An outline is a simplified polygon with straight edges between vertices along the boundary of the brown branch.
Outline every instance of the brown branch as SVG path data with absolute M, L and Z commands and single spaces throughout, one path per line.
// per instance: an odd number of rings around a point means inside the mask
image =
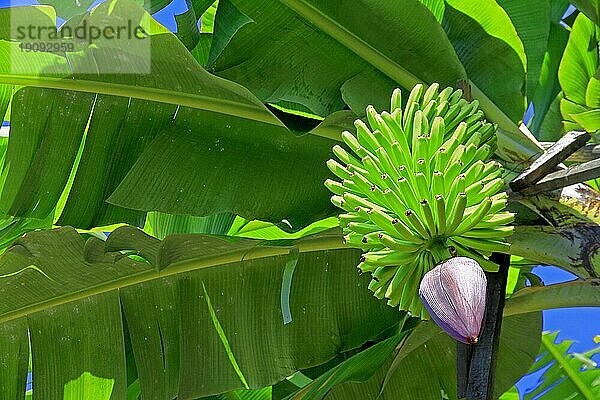
M 528 168 L 510 183 L 511 189 L 516 192 L 520 191 L 536 183 L 549 173 L 553 171 L 570 155 L 585 144 L 591 137 L 588 132 L 574 131 L 570 131 L 532 163 Z
M 579 149 L 565 160 L 566 162 L 581 163 L 594 160 L 600 158 L 600 144 L 589 143 Z M 546 150 L 553 146 L 555 142 L 541 142 L 542 147 Z
M 576 165 L 564 170 L 551 173 L 535 184 L 526 188 L 521 191 L 524 196 L 531 196 L 539 193 L 553 191 L 568 186 L 583 182 L 600 177 L 600 158 L 583 164 Z

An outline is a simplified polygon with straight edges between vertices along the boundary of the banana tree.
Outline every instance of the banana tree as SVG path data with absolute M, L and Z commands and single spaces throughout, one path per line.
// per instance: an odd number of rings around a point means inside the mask
M 188 11 L 178 16 L 176 36 L 150 16 L 171 1 L 106 0 L 87 12 L 88 0 L 71 5 L 48 0 L 43 5 L 0 9 L 0 111 L 11 126 L 0 179 L 0 211 L 6 219 L 4 253 L 0 259 L 0 392 L 3 398 L 24 398 L 29 371 L 34 380 L 33 398 L 191 399 L 202 398 L 345 399 L 390 398 L 457 399 L 454 342 L 431 323 L 371 296 L 368 277 L 356 273 L 362 247 L 343 243 L 337 217 L 340 212 L 323 182 L 334 177 L 326 165 L 337 147 L 348 149 L 341 132 L 354 129 L 356 119 L 368 120 L 367 109 L 387 110 L 395 88 L 460 87 L 495 130 L 495 162 L 503 163 L 505 184 L 543 152 L 541 129 L 549 127 L 559 83 L 555 55 L 571 56 L 552 36 L 568 35 L 561 18 L 569 2 L 488 0 L 475 4 L 465 0 L 392 2 L 373 0 L 351 2 L 296 0 L 269 2 L 234 0 L 187 0 Z M 494 393 L 501 396 L 533 363 L 541 341 L 541 309 L 600 305 L 598 241 L 598 191 L 584 184 L 541 195 L 508 199 L 509 210 L 515 213 L 514 234 L 507 237 L 514 260 L 503 326 Z M 577 273 L 579 281 L 545 287 L 524 287 L 530 265 L 553 264 Z M 144 41 L 123 43 L 104 37 L 91 41 L 68 34 L 80 27 L 118 27 L 130 24 L 142 28 Z M 55 27 L 57 14 L 67 21 L 43 39 L 59 51 L 24 51 L 24 44 L 40 46 L 40 38 L 17 38 L 19 27 Z M 540 105 L 532 133 L 521 122 L 528 102 Z

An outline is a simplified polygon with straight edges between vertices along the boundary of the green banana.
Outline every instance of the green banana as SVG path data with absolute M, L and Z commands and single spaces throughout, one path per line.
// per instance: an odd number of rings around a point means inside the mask
M 433 83 L 428 87 L 423 96 L 422 104 L 427 104 L 434 100 L 437 97 L 439 88 L 439 84 L 437 83 Z
M 436 220 L 437 232 L 440 234 L 444 234 L 446 231 L 446 215 L 445 208 L 446 208 L 444 199 L 442 195 L 439 194 L 435 196 L 436 206 Z
M 342 184 L 336 181 L 330 180 L 332 179 L 327 179 L 324 183 L 327 188 L 333 193 L 341 196 L 346 190 Z
M 381 145 L 377 141 L 373 134 L 364 122 L 360 120 L 356 120 L 354 124 L 357 130 L 357 138 L 361 145 L 365 148 L 371 152 L 373 152 Z
M 430 143 L 431 149 L 438 149 L 444 141 L 445 130 L 445 126 L 444 119 L 438 116 L 434 118 L 432 124 L 431 128 Z
M 475 239 L 469 238 L 462 236 L 457 236 L 452 239 L 464 246 L 476 249 L 488 256 L 495 252 L 510 253 L 510 245 L 507 243 L 486 239 Z
M 430 237 L 435 237 L 438 231 L 429 202 L 424 198 L 420 203 L 423 211 L 422 212 L 425 216 L 426 226 L 428 233 Z
M 382 266 L 392 266 L 402 264 L 407 262 L 413 259 L 414 255 L 411 253 L 401 252 L 390 250 L 384 250 L 380 251 L 373 251 L 363 254 L 365 261 L 373 265 Z
M 448 111 L 449 107 L 449 103 L 446 101 L 440 101 L 437 106 L 436 109 L 435 115 L 437 116 L 441 116 L 445 115 Z
M 489 215 L 480 221 L 476 226 L 476 228 L 490 228 L 504 225 L 508 225 L 514 221 L 514 213 L 506 212 L 498 213 L 491 215 Z
M 402 103 L 402 93 L 400 89 L 397 88 L 393 90 L 391 98 L 390 109 L 393 113 L 396 109 L 400 109 L 401 111 Z
M 339 222 L 341 227 L 343 228 L 347 228 L 349 223 L 356 222 L 360 222 L 365 220 L 359 216 L 355 213 L 345 213 L 339 215 Z
M 444 176 L 443 172 L 435 171 L 433 172 L 431 190 L 433 195 L 435 196 L 440 195 L 445 192 L 444 187 Z
M 355 133 L 342 132 L 342 139 L 346 146 L 334 145 L 332 151 L 337 160 L 328 160 L 327 167 L 338 179 L 327 179 L 324 184 L 332 193 L 331 202 L 345 211 L 338 216 L 346 245 L 362 249 L 364 253 L 358 265 L 360 272 L 373 274 L 370 288 L 377 298 L 386 298 L 389 305 L 409 312 L 413 316 L 427 317 L 427 312 L 416 294 L 421 277 L 436 264 L 453 255 L 464 255 L 475 259 L 484 267 L 492 269 L 495 265 L 486 258 L 494 251 L 507 252 L 508 248 L 505 238 L 512 234 L 514 214 L 505 211 L 508 198 L 500 164 L 490 160 L 496 148 L 496 125 L 486 121 L 477 101 L 467 102 L 460 91 L 434 84 L 426 88 L 418 84 L 409 94 L 403 107 L 401 90 L 394 90 L 390 100 L 390 110 L 378 112 L 371 106 L 367 107 L 365 121 L 355 121 Z
M 463 92 L 461 89 L 457 89 L 459 90 L 456 90 L 450 95 L 448 100 L 451 104 L 455 104 L 461 100 L 463 96 Z
M 353 232 L 354 232 L 358 233 L 361 237 L 366 234 L 368 234 L 375 231 L 378 231 L 378 226 L 374 224 L 365 222 L 350 222 L 347 227 Z
M 437 104 L 435 100 L 431 100 L 423 109 L 423 113 L 424 119 L 427 122 L 426 129 L 424 124 L 424 131 L 428 133 L 429 129 L 428 121 L 433 118 L 436 117 L 436 112 Z
M 494 239 L 503 236 L 503 235 L 508 236 L 513 233 L 514 227 L 510 226 L 501 226 L 491 229 L 472 229 L 462 234 L 462 236 L 470 238 L 479 239 Z
M 440 92 L 438 97 L 438 101 L 443 102 L 447 102 L 450 100 L 450 96 L 454 93 L 454 89 L 450 87 L 447 87 Z M 461 95 L 462 97 L 462 92 Z
M 459 193 L 459 194 L 454 202 L 451 206 L 451 209 L 448 218 L 449 226 L 447 223 L 447 232 L 453 232 L 460 223 L 461 223 L 464 213 L 466 207 L 467 197 L 464 193 Z
M 418 84 L 414 86 L 414 87 L 411 91 L 407 100 L 407 104 L 409 104 L 413 102 L 418 104 L 420 101 L 423 94 L 424 88 L 422 84 Z
M 421 237 L 430 237 L 430 235 L 418 216 L 416 214 L 413 210 L 409 209 L 405 213 L 406 218 L 408 221 L 410 225 L 409 226 L 413 228 L 418 232 Z
M 464 210 L 466 211 L 463 214 L 463 220 L 456 228 L 453 232 L 450 232 L 455 236 L 459 236 L 465 232 L 471 229 L 481 221 L 483 217 L 487 214 L 492 205 L 492 201 L 489 197 L 477 205 Z
M 352 176 L 351 175 L 347 168 L 338 163 L 337 161 L 331 159 L 327 161 L 327 166 L 333 174 L 342 179 L 348 179 Z
M 403 114 L 402 123 L 403 130 L 408 136 L 412 137 L 413 127 L 413 120 L 414 114 L 418 108 L 418 104 L 414 102 L 408 102 Z
M 390 249 L 398 251 L 407 252 L 413 252 L 418 250 L 420 247 L 413 242 L 409 241 L 396 239 L 384 233 L 379 234 L 379 239 L 382 244 Z

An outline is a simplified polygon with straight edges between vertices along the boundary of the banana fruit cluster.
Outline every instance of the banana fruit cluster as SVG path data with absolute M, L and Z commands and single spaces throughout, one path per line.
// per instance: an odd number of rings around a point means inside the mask
M 439 84 L 432 84 L 426 91 L 422 85 L 414 86 L 402 110 L 400 89 L 393 91 L 390 112 L 379 113 L 371 106 L 367 107 L 367 124 L 360 120 L 355 121 L 356 135 L 346 131 L 341 134 L 350 152 L 340 145 L 334 146 L 333 152 L 339 161 L 331 159 L 326 164 L 340 181 L 328 180 L 324 183 L 333 194 L 332 203 L 345 211 L 339 218 L 346 244 L 365 250 L 357 269 L 373 274 L 369 287 L 379 299 L 386 298 L 389 306 L 409 311 L 411 315 L 427 318 L 427 313 L 418 296 L 418 288 L 422 277 L 438 263 L 456 255 L 472 258 L 485 267 L 493 265 L 488 259 L 492 252 L 508 252 L 510 246 L 503 240 L 512 233 L 513 214 L 505 211 L 508 195 L 503 191 L 504 183 L 500 164 L 490 159 L 496 148 L 496 127 L 486 121 L 477 101 L 469 102 L 462 98 L 462 91 L 449 88 L 439 91 Z

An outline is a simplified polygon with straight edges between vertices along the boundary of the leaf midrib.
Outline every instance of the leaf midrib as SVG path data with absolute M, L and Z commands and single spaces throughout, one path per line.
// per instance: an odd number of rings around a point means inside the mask
M 292 246 L 278 246 L 264 247 L 258 246 L 251 249 L 244 249 L 214 256 L 201 257 L 173 263 L 164 269 L 158 270 L 154 268 L 146 271 L 89 287 L 83 290 L 73 292 L 47 300 L 29 305 L 0 315 L 0 324 L 26 316 L 30 314 L 96 295 L 171 276 L 196 270 L 249 260 L 267 258 L 289 254 L 292 249 L 297 248 L 300 253 L 341 249 L 349 249 L 349 247 L 343 244 L 340 236 L 327 236 L 322 238 L 305 240 L 299 242 Z
M 410 72 L 402 67 L 333 19 L 328 16 L 310 4 L 303 0 L 280 0 L 281 3 L 297 14 L 309 21 L 335 40 L 352 51 L 364 60 L 389 77 L 405 87 L 410 88 L 420 83 L 427 86 L 427 84 Z
M 7 84 L 52 89 L 69 90 L 73 91 L 127 97 L 176 105 L 228 115 L 256 121 L 278 126 L 285 126 L 267 110 L 262 110 L 260 107 L 219 98 L 163 89 L 144 86 L 138 86 L 97 81 L 68 78 L 48 77 L 38 77 L 24 75 L 0 74 L 0 84 Z

